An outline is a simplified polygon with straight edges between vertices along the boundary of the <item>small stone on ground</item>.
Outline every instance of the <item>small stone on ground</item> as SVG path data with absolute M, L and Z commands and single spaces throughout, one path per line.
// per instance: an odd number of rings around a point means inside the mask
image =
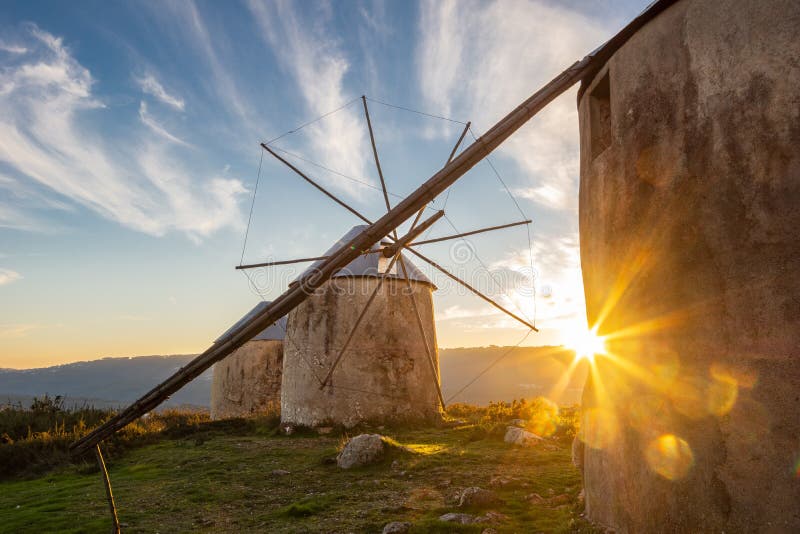
M 382 531 L 382 534 L 404 534 L 408 532 L 412 526 L 411 523 L 407 522 L 394 521 L 389 523 L 385 525 Z
M 507 443 L 524 446 L 530 446 L 537 445 L 543 442 L 545 439 L 533 433 L 529 432 L 517 427 L 509 426 L 505 435 L 504 440 Z
M 477 487 L 469 487 L 462 491 L 459 501 L 459 506 L 480 507 L 486 507 L 496 504 L 501 501 L 494 492 Z

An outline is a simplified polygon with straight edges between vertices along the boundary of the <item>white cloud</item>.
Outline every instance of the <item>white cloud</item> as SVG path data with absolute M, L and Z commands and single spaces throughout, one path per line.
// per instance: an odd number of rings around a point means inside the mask
M 14 44 L 8 44 L 4 42 L 0 41 L 0 51 L 6 52 L 10 54 L 20 55 L 27 53 L 28 49 L 26 47 Z
M 151 74 L 147 74 L 136 78 L 135 80 L 143 92 L 154 97 L 163 103 L 168 105 L 180 111 L 184 111 L 185 105 L 184 100 L 167 92 L 161 83 Z
M 8 269 L 0 268 L 0 286 L 9 284 L 21 279 L 22 275 L 17 272 Z
M 184 146 L 190 146 L 187 142 L 175 136 L 166 130 L 159 122 L 155 120 L 149 112 L 146 102 L 142 101 L 141 100 L 139 110 L 139 115 L 141 122 L 150 128 L 154 132 L 165 139 L 174 143 Z
M 25 61 L 0 71 L 0 161 L 12 169 L 15 174 L 44 191 L 43 195 L 69 200 L 130 228 L 154 235 L 162 235 L 169 231 L 180 231 L 198 239 L 226 226 L 238 227 L 240 215 L 236 200 L 244 189 L 239 181 L 214 177 L 189 179 L 199 173 L 189 171 L 188 163 L 176 159 L 162 141 L 167 131 L 158 132 L 154 121 L 145 129 L 131 128 L 129 136 L 111 138 L 98 128 L 92 126 L 91 113 L 104 113 L 102 101 L 93 94 L 94 81 L 90 72 L 76 60 L 58 37 L 31 26 L 29 52 Z M 23 210 L 21 223 L 14 223 L 14 207 L 0 204 L 0 224 L 19 228 L 30 225 Z M 148 115 L 140 117 L 145 124 Z
M 321 22 L 312 28 L 295 12 L 292 3 L 284 1 L 268 4 L 252 0 L 248 4 L 266 42 L 271 46 L 282 65 L 292 76 L 311 116 L 318 116 L 337 108 L 353 98 L 344 90 L 344 80 L 350 66 L 338 43 L 330 37 Z M 344 109 L 307 128 L 311 158 L 347 175 L 361 178 L 367 175 L 367 161 L 364 156 L 371 153 L 367 143 L 365 125 L 359 112 L 361 108 L 353 106 Z M 319 177 L 355 196 L 363 193 L 363 189 L 351 182 L 324 174 Z
M 538 1 L 457 2 L 451 1 L 426 1 L 421 7 L 419 46 L 416 51 L 420 89 L 427 105 L 445 115 L 471 118 L 478 131 L 488 128 L 558 73 L 601 43 L 607 35 L 607 31 L 589 18 L 559 6 Z M 530 179 L 530 186 L 521 189 L 525 196 L 549 208 L 564 210 L 575 208 L 577 196 L 578 142 L 574 89 L 553 102 L 504 144 L 497 153 L 512 158 Z

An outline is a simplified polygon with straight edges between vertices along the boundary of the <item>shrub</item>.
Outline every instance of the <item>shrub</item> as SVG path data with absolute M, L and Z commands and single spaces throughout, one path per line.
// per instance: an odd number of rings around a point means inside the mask
M 59 465 L 77 461 L 94 461 L 91 451 L 77 459 L 70 454 L 68 445 L 87 434 L 93 428 L 107 421 L 116 413 L 112 410 L 89 407 L 65 408 L 61 397 L 52 398 L 46 395 L 41 398 L 35 398 L 30 408 L 24 408 L 20 405 L 9 407 L 0 411 L 0 479 L 27 474 L 36 474 Z M 128 425 L 105 441 L 103 445 L 104 452 L 112 456 L 132 447 L 156 441 L 162 436 L 177 438 L 193 432 L 209 421 L 208 413 L 180 410 L 168 410 L 163 412 L 148 414 Z

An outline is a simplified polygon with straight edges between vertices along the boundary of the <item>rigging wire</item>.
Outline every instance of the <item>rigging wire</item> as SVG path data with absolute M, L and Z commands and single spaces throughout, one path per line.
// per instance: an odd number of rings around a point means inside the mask
M 533 325 L 535 326 L 538 313 L 538 308 L 537 295 L 535 281 L 535 272 L 533 254 L 533 240 L 531 234 L 530 224 L 526 225 L 528 245 L 529 266 L 530 270 L 532 298 L 534 310 L 533 311 Z M 519 203 L 505 182 L 496 168 L 488 151 L 485 151 L 485 159 L 488 164 L 523 218 L 528 220 L 528 217 L 522 209 Z M 474 141 L 478 143 L 478 139 L 470 126 L 468 129 Z
M 271 146 L 272 149 L 283 153 L 331 173 L 378 191 L 383 191 L 380 187 L 376 186 L 365 181 L 345 174 L 330 168 L 324 165 L 284 149 L 276 146 Z M 391 196 L 402 199 L 404 196 L 390 192 L 386 192 Z
M 288 135 L 298 132 L 306 127 L 348 107 L 360 99 L 360 97 L 356 97 L 337 108 L 321 115 L 316 118 L 305 123 L 291 130 L 284 132 L 284 133 L 265 142 L 268 145 Z
M 463 125 L 465 125 L 468 123 L 462 121 L 421 111 L 402 106 L 391 104 L 375 99 L 371 98 L 367 96 L 366 98 L 367 100 L 384 106 L 401 110 L 421 115 L 446 121 Z
M 239 265 L 242 265 L 246 249 L 247 241 L 251 224 L 252 217 L 254 208 L 258 186 L 260 181 L 263 159 L 263 150 L 259 148 L 260 156 L 258 171 L 249 213 L 248 220 L 245 233 L 241 256 Z
M 485 368 L 454 394 L 448 397 L 445 404 L 449 404 L 454 399 L 478 380 L 493 367 L 517 348 L 529 337 L 533 330 L 529 329 L 525 335 L 513 346 L 508 349 Z

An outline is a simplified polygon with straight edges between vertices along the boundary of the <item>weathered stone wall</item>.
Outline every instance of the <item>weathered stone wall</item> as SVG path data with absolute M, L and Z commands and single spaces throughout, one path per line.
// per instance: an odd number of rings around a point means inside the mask
M 281 379 L 283 364 L 283 341 L 275 340 L 251 340 L 228 357 L 214 365 L 211 398 L 211 419 L 218 419 L 234 417 L 244 417 L 268 410 L 278 410 L 280 402 Z
M 642 28 L 613 55 L 579 100 L 581 142 L 580 237 L 588 319 L 609 337 L 609 355 L 596 358 L 596 372 L 584 391 L 584 474 L 588 517 L 623 532 L 800 532 L 800 181 L 800 3 L 795 0 L 683 0 Z
M 356 335 L 333 374 L 332 385 L 320 390 L 321 384 L 379 279 L 372 277 L 334 278 L 289 314 L 288 319 L 281 403 L 282 421 L 310 426 L 333 423 L 351 426 L 363 421 L 410 420 L 431 420 L 440 416 L 434 377 L 403 280 L 388 279 L 372 304 Z M 435 333 L 431 287 L 426 283 L 412 282 L 413 292 L 429 342 L 434 351 L 436 372 L 438 376 L 438 352 Z

